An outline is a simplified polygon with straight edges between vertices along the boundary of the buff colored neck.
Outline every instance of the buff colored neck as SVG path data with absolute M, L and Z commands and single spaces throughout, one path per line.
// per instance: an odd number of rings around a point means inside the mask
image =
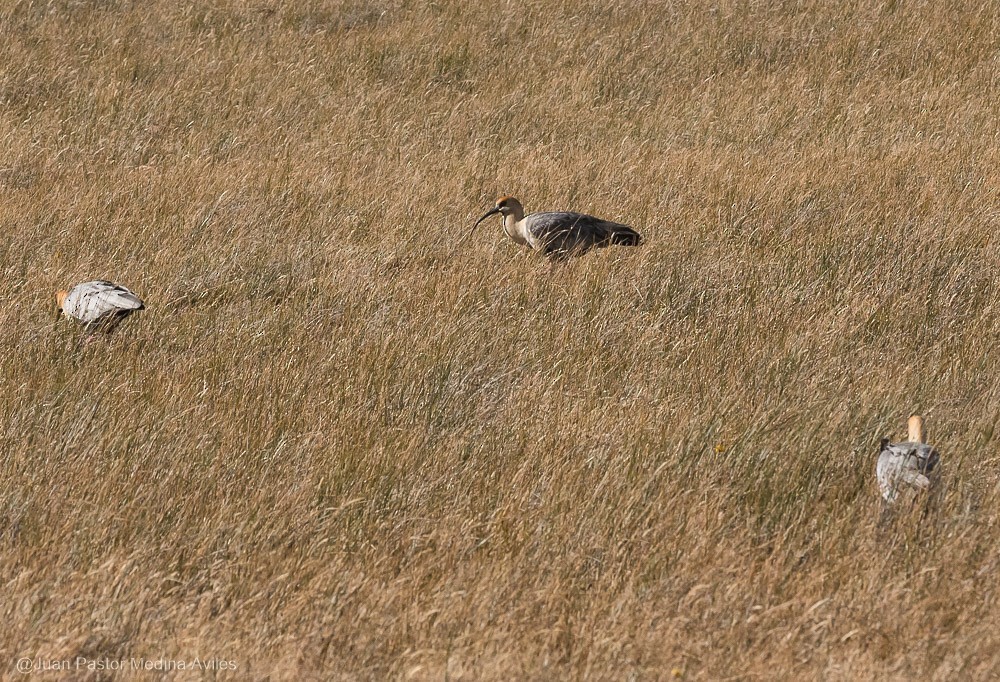
M 516 211 L 503 216 L 503 228 L 505 232 L 511 239 L 520 244 L 529 244 L 529 241 L 524 233 L 524 226 L 521 222 L 523 215 L 518 216 Z

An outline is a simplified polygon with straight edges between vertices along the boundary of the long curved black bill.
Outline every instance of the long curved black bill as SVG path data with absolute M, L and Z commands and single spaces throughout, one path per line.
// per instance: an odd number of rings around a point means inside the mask
M 480 223 L 487 218 L 495 214 L 500 213 L 500 207 L 495 207 L 489 211 L 476 221 L 476 222 L 470 229 L 462 238 L 459 243 L 464 242 L 464 240 L 470 237 Z

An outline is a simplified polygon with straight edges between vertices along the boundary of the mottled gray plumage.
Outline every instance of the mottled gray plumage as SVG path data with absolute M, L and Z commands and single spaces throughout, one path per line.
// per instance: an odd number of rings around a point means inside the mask
M 123 286 L 104 280 L 97 280 L 78 284 L 67 292 L 58 292 L 57 299 L 59 308 L 63 314 L 83 324 L 85 330 L 89 333 L 100 331 L 109 333 L 128 316 L 137 310 L 145 309 L 142 300 L 130 290 Z
M 574 252 L 583 252 L 592 247 L 601 248 L 612 244 L 632 246 L 642 243 L 640 235 L 629 226 L 601 219 L 585 214 L 573 212 L 541 212 L 528 215 L 523 220 L 526 229 L 533 239 L 541 245 L 541 250 L 547 254 L 560 254 Z
M 472 229 L 489 216 L 499 213 L 503 216 L 503 227 L 506 234 L 516 242 L 552 257 L 562 257 L 582 254 L 592 248 L 601 248 L 612 245 L 637 246 L 643 241 L 638 232 L 626 225 L 575 212 L 541 212 L 525 216 L 523 208 L 518 200 L 509 196 L 500 198 L 494 207 L 477 221 Z
M 939 462 L 940 456 L 933 447 L 925 443 L 908 441 L 891 444 L 888 439 L 882 439 L 876 467 L 876 474 L 882 496 L 888 504 L 895 502 L 900 492 L 906 489 L 913 490 L 927 490 L 931 485 L 931 476 Z

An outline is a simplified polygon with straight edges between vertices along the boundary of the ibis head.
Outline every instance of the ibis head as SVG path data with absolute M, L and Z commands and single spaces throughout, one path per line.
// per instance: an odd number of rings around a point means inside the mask
M 517 199 L 511 196 L 503 196 L 498 199 L 493 208 L 484 214 L 473 226 L 469 233 L 469 236 L 481 222 L 492 215 L 501 214 L 505 219 L 509 216 L 513 216 L 515 220 L 520 220 L 524 217 L 523 207 Z

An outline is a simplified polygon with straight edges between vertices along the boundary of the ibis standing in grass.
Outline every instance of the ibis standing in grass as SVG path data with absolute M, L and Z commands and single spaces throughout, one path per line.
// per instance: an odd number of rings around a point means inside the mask
M 636 246 L 642 242 L 641 235 L 629 226 L 605 220 L 586 214 L 571 212 L 542 212 L 526 215 L 520 202 L 514 197 L 507 196 L 499 198 L 494 207 L 479 219 L 473 226 L 469 234 L 485 219 L 496 214 L 502 215 L 504 232 L 515 242 L 529 247 L 550 257 L 558 258 L 585 253 L 592 248 L 601 248 L 611 245 Z
M 913 414 L 908 421 L 908 441 L 892 443 L 887 438 L 882 439 L 876 467 L 877 480 L 883 499 L 891 504 L 896 502 L 901 493 L 911 493 L 929 489 L 933 481 L 932 477 L 940 459 L 936 450 L 924 442 L 922 417 Z
M 63 290 L 56 293 L 58 312 L 83 325 L 88 338 L 99 332 L 110 334 L 123 320 L 136 311 L 144 309 L 144 303 L 135 293 L 123 286 L 104 280 L 97 280 L 78 284 L 68 291 Z

